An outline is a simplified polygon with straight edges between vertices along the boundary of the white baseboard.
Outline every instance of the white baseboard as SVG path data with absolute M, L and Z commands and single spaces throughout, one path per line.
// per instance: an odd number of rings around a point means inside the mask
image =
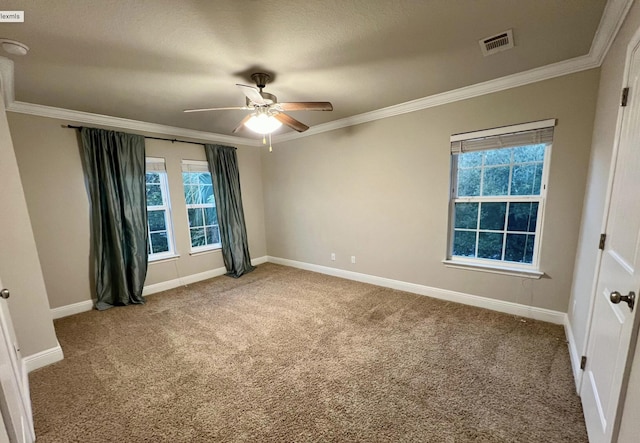
M 44 367 L 57 362 L 63 360 L 64 356 L 62 349 L 59 343 L 55 347 L 24 357 L 22 361 L 25 373 L 28 373 L 40 368 Z
M 569 316 L 565 314 L 564 328 L 568 346 L 572 370 L 576 387 L 576 391 L 579 395 L 580 386 L 582 378 L 583 372 L 580 367 L 581 363 L 581 357 L 577 349 L 574 336 L 572 331 L 572 327 L 569 318 Z
M 226 274 L 226 269 L 223 267 L 207 271 L 178 278 L 145 286 L 141 295 L 145 296 L 184 286 L 197 282 L 208 279 L 220 276 Z
M 190 275 L 175 279 L 145 286 L 142 295 L 144 296 L 172 289 L 201 281 L 223 275 L 228 271 L 223 267 L 196 274 Z M 91 300 L 84 301 L 51 309 L 52 318 L 57 319 L 80 313 L 89 311 L 94 308 L 94 302 Z M 268 262 L 268 256 L 263 256 L 251 260 L 252 265 L 256 266 Z
M 255 266 L 269 262 L 268 261 L 268 256 L 264 256 L 253 259 L 252 258 L 251 263 L 254 267 Z
M 93 300 L 86 300 L 84 301 L 51 309 L 52 318 L 57 319 L 80 313 L 90 311 L 94 308 L 94 304 Z
M 195 283 L 201 281 L 220 276 L 225 275 L 227 272 L 226 268 L 222 267 L 199 273 L 186 276 L 171 280 L 150 285 L 144 287 L 142 295 L 144 296 L 160 292 Z M 267 262 L 267 256 L 265 256 L 250 260 L 251 264 L 255 266 Z
M 563 325 L 565 321 L 566 314 L 562 312 L 504 301 L 443 289 L 401 281 L 334 268 L 286 259 L 269 256 L 268 261 L 272 263 L 293 267 L 375 285 L 413 293 L 430 297 L 488 309 L 527 318 Z

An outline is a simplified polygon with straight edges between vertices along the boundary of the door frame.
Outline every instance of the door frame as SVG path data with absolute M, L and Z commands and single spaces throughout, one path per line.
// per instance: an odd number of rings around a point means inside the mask
M 616 124 L 611 157 L 602 219 L 599 232 L 605 233 L 609 219 L 614 179 L 616 174 L 616 169 L 623 123 L 626 107 L 619 106 L 617 114 Z M 603 257 L 604 250 L 598 248 L 594 273 L 594 277 L 591 285 L 586 327 L 586 335 L 580 355 L 585 356 L 589 347 L 594 316 L 594 310 L 597 294 L 597 288 Z M 624 402 L 626 394 L 630 370 L 634 360 L 635 345 L 631 348 L 628 355 L 623 376 L 620 394 L 617 400 L 617 407 L 613 431 L 613 441 L 616 441 L 620 428 Z M 629 80 L 629 70 L 634 49 L 638 48 L 638 56 L 640 56 L 640 27 L 638 27 L 627 45 L 622 82 L 619 89 L 621 95 L 623 88 L 627 87 Z M 576 383 L 577 392 L 579 395 L 585 382 L 584 371 L 580 370 Z M 631 336 L 633 346 L 640 327 L 640 322 L 635 323 Z M 639 90 L 632 93 L 640 93 Z

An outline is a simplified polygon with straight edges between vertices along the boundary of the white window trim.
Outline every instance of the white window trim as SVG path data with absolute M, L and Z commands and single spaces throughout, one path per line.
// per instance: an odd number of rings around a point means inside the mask
M 458 155 L 452 155 L 450 172 L 451 176 L 448 233 L 446 257 L 442 262 L 446 267 L 473 270 L 515 276 L 540 279 L 544 274 L 540 267 L 540 254 L 543 237 L 544 217 L 548 187 L 548 182 L 552 149 L 552 143 L 547 144 L 543 166 L 543 174 L 541 178 L 541 188 L 539 196 L 494 196 L 456 197 L 457 183 Z M 536 230 L 534 234 L 536 238 L 531 265 L 501 260 L 494 260 L 478 258 L 470 258 L 452 255 L 454 226 L 453 228 L 455 202 L 481 202 L 483 201 L 496 201 L 505 202 L 534 201 L 539 202 Z M 476 138 L 507 134 L 521 131 L 546 128 L 556 125 L 556 119 L 547 120 L 466 133 L 451 135 L 451 141 L 453 142 Z
M 197 246 L 195 247 L 191 245 L 191 227 L 189 224 L 189 217 L 188 213 L 189 209 L 206 208 L 211 208 L 209 207 L 217 208 L 217 204 L 189 204 L 185 202 L 187 216 L 190 250 L 190 255 L 196 255 L 202 253 L 221 249 L 221 243 L 208 244 L 203 246 Z M 195 160 L 189 160 L 183 159 L 181 162 L 182 168 L 182 172 L 192 173 L 201 172 L 206 172 L 210 174 L 207 161 Z M 183 190 L 183 196 L 184 194 L 184 182 L 182 182 Z M 219 223 L 218 228 L 219 230 Z
M 485 272 L 505 275 L 529 278 L 536 279 L 540 279 L 545 273 L 536 269 L 526 269 L 518 267 L 502 266 L 492 264 L 474 263 L 450 259 L 446 259 L 441 261 L 445 266 L 451 268 Z M 509 263 L 507 262 L 499 262 L 502 263 Z
M 173 236 L 173 228 L 168 181 L 165 165 L 165 158 L 146 157 L 146 172 L 159 174 L 161 191 L 163 199 L 163 205 L 147 206 L 147 212 L 161 210 L 165 210 L 165 223 L 167 234 L 167 239 L 169 250 L 165 252 L 157 253 L 150 253 L 148 256 L 148 262 L 153 262 L 175 258 L 178 258 L 179 256 L 175 248 L 175 242 Z M 151 246 L 151 230 L 147 234 Z

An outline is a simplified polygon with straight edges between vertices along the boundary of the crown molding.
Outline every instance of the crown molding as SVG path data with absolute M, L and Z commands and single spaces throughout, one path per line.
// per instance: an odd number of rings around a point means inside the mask
M 443 105 L 538 82 L 598 67 L 598 63 L 591 56 L 582 56 L 564 61 L 480 83 L 383 108 L 373 111 L 317 125 L 302 133 L 285 134 L 276 139 L 281 142 L 295 139 L 381 119 Z
M 602 64 L 610 48 L 632 5 L 634 0 L 608 0 L 606 4 L 598 27 L 591 46 L 589 55 L 597 61 L 599 67 Z
M 36 104 L 14 101 L 7 107 L 7 111 L 52 118 L 73 122 L 125 129 L 162 135 L 182 137 L 205 141 L 249 145 L 257 145 L 257 140 L 189 129 L 111 116 L 71 110 Z
M 600 22 L 593 39 L 589 54 L 515 74 L 387 107 L 314 126 L 303 133 L 291 133 L 273 136 L 279 142 L 283 142 L 390 117 L 468 99 L 598 67 L 602 64 L 634 0 L 607 0 Z M 0 56 L 0 83 L 7 111 L 22 113 L 59 119 L 73 122 L 84 123 L 201 140 L 226 143 L 236 143 L 251 146 L 262 146 L 261 140 L 225 135 L 103 115 L 14 101 L 14 78 L 13 61 Z

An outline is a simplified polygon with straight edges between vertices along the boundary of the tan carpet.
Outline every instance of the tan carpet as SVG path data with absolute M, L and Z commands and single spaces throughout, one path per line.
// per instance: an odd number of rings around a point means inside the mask
M 54 322 L 66 359 L 30 374 L 37 443 L 57 442 L 326 442 L 588 442 L 580 404 L 575 392 L 563 330 L 558 326 L 267 263 L 239 280 L 222 277 L 148 297 L 146 305 L 88 312 Z

